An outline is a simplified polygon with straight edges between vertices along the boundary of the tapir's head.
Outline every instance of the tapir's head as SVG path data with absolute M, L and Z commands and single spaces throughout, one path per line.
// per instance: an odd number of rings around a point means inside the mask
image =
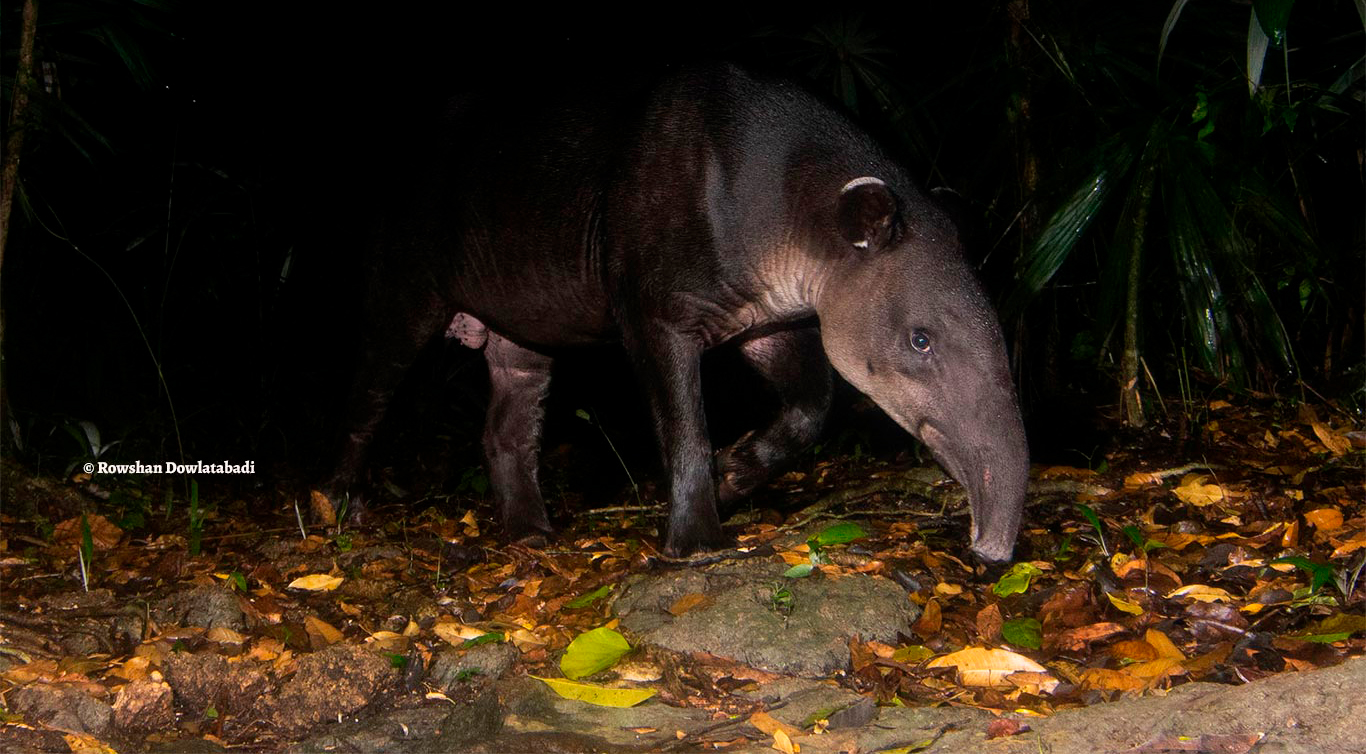
M 825 353 L 839 373 L 930 449 L 938 461 L 968 491 L 972 520 L 972 549 L 982 560 L 993 563 L 1010 560 L 1020 522 L 1028 473 L 1028 450 L 998 319 L 961 254 L 956 233 L 943 214 L 918 195 L 903 198 L 879 178 L 861 176 L 839 189 L 821 235 L 828 266 L 816 305 Z

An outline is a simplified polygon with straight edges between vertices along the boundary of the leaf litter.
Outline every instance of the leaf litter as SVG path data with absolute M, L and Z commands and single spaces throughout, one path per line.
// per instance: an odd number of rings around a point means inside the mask
M 784 476 L 729 525 L 745 554 L 787 564 L 789 578 L 836 578 L 850 572 L 880 575 L 900 583 L 922 611 L 911 632 L 892 644 L 849 638 L 850 668 L 832 680 L 878 705 L 962 705 L 1036 715 L 1156 692 L 1196 680 L 1240 684 L 1282 673 L 1332 665 L 1366 652 L 1366 506 L 1360 433 L 1304 410 L 1295 416 L 1220 401 L 1206 407 L 1197 458 L 1182 458 L 1159 430 L 1107 455 L 1103 468 L 1036 467 L 1014 567 L 992 574 L 970 564 L 961 489 L 907 457 L 885 460 L 830 455 Z M 538 678 L 567 698 L 618 707 L 648 698 L 750 720 L 693 744 L 769 740 L 778 750 L 793 750 L 822 726 L 771 725 L 764 703 L 736 695 L 774 677 L 718 655 L 677 656 L 633 644 L 613 628 L 613 590 L 627 575 L 655 568 L 660 505 L 581 510 L 553 547 L 541 551 L 498 541 L 488 506 L 472 498 L 433 498 L 378 512 L 380 526 L 291 534 L 292 498 L 281 489 L 269 498 L 221 502 L 206 512 L 200 555 L 188 555 L 184 510 L 127 527 L 127 505 L 101 504 L 98 512 L 54 523 L 5 516 L 0 556 L 5 689 L 46 684 L 113 701 L 141 682 L 171 683 L 180 715 L 172 729 L 141 732 L 162 741 L 196 737 L 269 749 L 296 739 L 300 729 L 259 700 L 284 693 L 306 659 L 330 647 L 363 646 L 395 667 L 430 667 L 442 652 L 468 653 L 507 646 L 513 674 Z M 242 700 L 219 688 L 209 708 L 185 709 L 191 677 L 174 659 L 183 653 L 224 659 L 255 698 Z M 376 682 L 383 692 L 364 703 L 428 694 L 458 700 L 417 676 L 417 682 Z M 175 610 L 168 605 L 192 588 L 228 595 L 227 620 L 217 620 L 214 605 Z M 708 598 L 696 593 L 668 606 L 675 615 L 708 608 Z M 125 498 L 157 498 L 156 480 L 133 480 Z

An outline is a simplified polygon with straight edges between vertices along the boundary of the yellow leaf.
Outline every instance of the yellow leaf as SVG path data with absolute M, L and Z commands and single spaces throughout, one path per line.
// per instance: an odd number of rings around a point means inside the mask
M 1184 502 L 1197 506 L 1206 506 L 1223 500 L 1225 496 L 1223 488 L 1217 484 L 1202 484 L 1204 477 L 1193 475 L 1183 480 L 1182 484 L 1174 489 L 1173 493 Z
M 433 632 L 441 639 L 453 645 L 460 646 L 463 642 L 485 635 L 488 631 L 450 620 L 438 620 L 432 627 Z
M 313 574 L 295 579 L 289 584 L 287 588 L 309 591 L 333 591 L 345 580 L 341 577 L 324 574 Z
M 1126 672 L 1101 668 L 1090 668 L 1081 672 L 1080 677 L 1081 683 L 1087 688 L 1102 690 L 1135 691 L 1143 689 L 1146 685 L 1143 680 Z
M 593 684 L 558 679 L 530 676 L 545 683 L 562 698 L 580 701 L 598 706 L 623 708 L 634 706 L 656 694 L 655 689 L 610 688 Z
M 1012 673 L 1022 671 L 1047 674 L 1047 669 L 1021 654 L 998 648 L 969 647 L 934 659 L 927 663 L 927 667 L 957 667 L 961 684 L 968 686 L 1010 688 L 1012 684 L 1005 678 Z
M 1225 589 L 1199 584 L 1192 584 L 1175 589 L 1168 594 L 1165 598 L 1187 597 L 1202 602 L 1233 601 L 1233 597 Z
M 1166 635 L 1161 632 L 1154 629 L 1148 629 L 1145 634 L 1144 639 L 1156 649 L 1160 658 L 1169 658 L 1179 660 L 1185 659 L 1184 654 L 1171 641 Z
M 934 590 L 935 594 L 939 596 L 943 596 L 947 597 L 959 595 L 964 591 L 961 585 L 944 582 L 940 582 L 935 585 Z
M 1137 472 L 1126 476 L 1124 482 L 1124 486 L 1131 489 L 1149 485 L 1162 483 L 1162 477 L 1157 474 L 1146 472 Z
M 800 751 L 800 747 L 793 743 L 788 734 L 781 730 L 777 730 L 773 732 L 774 742 L 770 747 L 785 754 L 796 754 Z
M 1137 603 L 1107 592 L 1106 595 L 1110 602 L 1119 610 L 1135 615 L 1143 615 L 1144 609 Z
M 1343 526 L 1343 514 L 1337 508 L 1321 508 L 1304 513 L 1305 519 L 1318 530 L 1329 532 L 1337 530 Z
M 786 733 L 789 737 L 801 735 L 802 731 L 795 727 L 778 720 L 765 711 L 759 711 L 754 713 L 749 717 L 748 722 L 763 733 L 772 735 L 776 732 Z
M 117 750 L 107 744 L 92 736 L 81 734 L 69 733 L 63 735 L 64 740 L 72 754 L 117 754 Z

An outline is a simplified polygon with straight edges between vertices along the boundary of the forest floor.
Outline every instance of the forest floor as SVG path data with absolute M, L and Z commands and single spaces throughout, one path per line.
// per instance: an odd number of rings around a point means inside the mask
M 51 477 L 4 458 L 0 542 L 0 751 L 829 751 L 1132 751 L 1136 752 L 1361 751 L 1366 737 L 1366 583 L 1366 434 L 1332 406 L 1282 408 L 1215 401 L 1169 427 L 1133 435 L 1090 468 L 1035 466 L 1014 567 L 987 572 L 967 555 L 968 516 L 960 487 L 908 455 L 882 461 L 847 453 L 813 456 L 728 519 L 739 549 L 683 563 L 667 562 L 656 550 L 663 511 L 649 483 L 619 499 L 578 506 L 553 546 L 542 551 L 500 542 L 481 480 L 464 478 L 456 494 L 411 495 L 371 509 L 377 526 L 308 527 L 308 495 L 283 478 L 232 496 L 179 492 L 175 476 Z

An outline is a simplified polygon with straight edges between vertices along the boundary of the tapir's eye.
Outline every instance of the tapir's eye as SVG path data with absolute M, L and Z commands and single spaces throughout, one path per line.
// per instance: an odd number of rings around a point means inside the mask
M 924 331 L 918 330 L 914 330 L 910 337 L 910 343 L 915 350 L 922 353 L 929 353 L 931 345 L 931 339 Z

